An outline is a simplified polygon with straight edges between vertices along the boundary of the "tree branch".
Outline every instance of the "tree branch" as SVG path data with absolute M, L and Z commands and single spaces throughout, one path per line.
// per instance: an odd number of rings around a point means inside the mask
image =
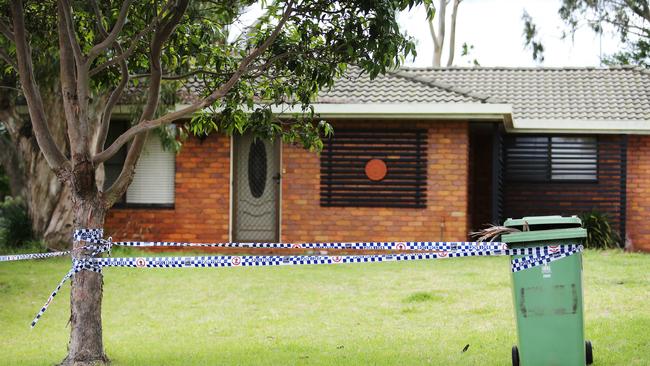
M 143 109 L 140 121 L 152 119 L 157 109 L 160 93 L 160 86 L 162 77 L 161 56 L 164 45 L 182 19 L 189 4 L 189 0 L 180 0 L 177 5 L 171 12 L 171 14 L 161 26 L 157 28 L 151 43 L 150 60 L 150 71 L 151 75 L 147 97 L 147 101 Z M 147 134 L 145 133 L 140 135 L 136 136 L 130 147 L 120 174 L 115 181 L 107 191 L 104 200 L 110 206 L 125 192 L 133 177 L 136 165 L 146 142 Z
M 452 66 L 454 60 L 455 52 L 455 47 L 456 25 L 456 21 L 457 17 L 458 7 L 461 1 L 462 0 L 454 0 L 453 8 L 451 16 L 451 20 L 450 31 L 449 55 L 447 63 L 447 67 Z
M 438 41 L 438 37 L 437 37 L 433 23 L 433 19 L 430 19 L 427 21 L 430 33 L 434 44 L 434 48 L 438 47 L 439 42 Z
M 156 25 L 158 25 L 163 13 L 168 10 L 171 6 L 175 0 L 169 0 L 165 5 L 158 16 L 151 21 L 148 26 L 139 32 L 132 40 L 130 45 L 123 54 L 112 59 L 97 66 L 89 71 L 89 76 L 91 77 L 96 75 L 105 69 L 116 65 L 120 63 L 121 61 L 126 60 L 131 56 L 137 47 L 140 40 L 147 34 L 153 30 Z
M 143 120 L 138 124 L 129 129 L 115 140 L 112 145 L 94 157 L 93 162 L 98 163 L 104 162 L 118 152 L 120 148 L 134 137 L 162 125 L 166 125 L 213 104 L 217 100 L 223 98 L 226 94 L 236 83 L 247 70 L 252 61 L 256 58 L 270 46 L 277 37 L 291 14 L 293 8 L 290 2 L 280 20 L 268 38 L 257 48 L 252 51 L 248 56 L 243 59 L 238 68 L 232 75 L 226 83 L 206 97 L 182 109 L 172 112 L 153 120 Z
M 128 9 L 132 2 L 132 0 L 125 0 L 122 5 L 117 19 L 115 24 L 112 29 L 111 32 L 106 35 L 104 40 L 92 47 L 92 48 L 89 52 L 87 62 L 89 64 L 102 52 L 111 46 L 115 41 L 122 30 L 127 18 Z M 98 19 L 99 24 L 101 24 L 101 19 Z
M 643 4 L 643 8 L 638 6 L 638 4 L 631 0 L 625 0 L 625 2 L 635 14 L 636 14 L 647 21 L 650 21 L 650 8 L 647 3 Z
M 198 74 L 205 74 L 218 77 L 223 77 L 231 75 L 231 73 L 217 72 L 209 70 L 201 69 L 197 69 L 183 74 L 177 75 L 162 75 L 162 80 L 182 80 Z M 140 74 L 130 75 L 130 78 L 134 79 L 138 79 L 151 77 L 150 72 L 145 74 Z
M 65 1 L 59 1 L 57 5 L 57 12 L 58 18 L 57 25 L 59 41 L 59 51 L 60 55 L 59 70 L 64 113 L 67 123 L 67 132 L 70 143 L 70 149 L 74 160 L 84 155 L 87 147 L 88 136 L 84 134 L 82 126 L 82 113 L 81 103 L 85 102 L 79 92 L 78 86 L 82 82 L 79 80 L 80 70 L 79 66 L 84 67 L 84 64 L 75 57 L 75 52 L 71 43 L 73 41 L 78 44 L 74 35 L 70 36 L 70 24 L 66 15 L 66 9 L 68 6 Z
M 650 30 L 642 27 L 637 26 L 633 24 L 625 24 L 615 20 L 616 19 L 605 19 L 604 22 L 608 23 L 614 26 L 622 28 L 627 28 L 626 32 L 637 36 L 641 38 L 650 38 Z M 633 31 L 633 29 L 637 31 Z
M 65 22 L 65 28 L 63 28 L 69 40 L 70 46 L 73 52 L 74 58 L 78 68 L 80 68 L 84 63 L 84 58 L 80 46 L 79 42 L 77 41 L 73 18 L 71 12 L 71 6 L 67 0 L 58 0 L 59 8 Z
M 59 0 L 58 4 L 59 12 L 65 22 L 60 22 L 59 32 L 67 36 L 74 58 L 76 69 L 71 65 L 65 65 L 65 72 L 69 74 L 61 74 L 62 88 L 66 84 L 63 89 L 68 92 L 75 91 L 73 94 L 64 94 L 63 103 L 66 110 L 66 116 L 68 123 L 68 134 L 71 142 L 70 147 L 73 164 L 77 161 L 86 161 L 90 152 L 89 135 L 88 106 L 90 92 L 89 90 L 90 82 L 88 72 L 88 67 L 79 42 L 77 39 L 72 10 L 69 0 Z M 60 38 L 61 49 L 65 48 L 65 39 Z M 63 61 L 60 69 L 63 71 Z M 66 53 L 62 51 L 62 55 Z
M 43 153 L 48 164 L 60 178 L 69 167 L 69 162 L 65 157 L 56 144 L 49 129 L 46 119 L 43 102 L 34 78 L 31 51 L 27 39 L 22 0 L 12 0 L 11 7 L 13 22 L 13 26 L 15 39 L 18 71 L 24 95 L 27 101 L 29 113 L 36 139 L 40 148 Z
M 0 58 L 17 70 L 18 68 L 16 61 L 3 49 L 0 49 Z
M 445 35 L 446 11 L 447 4 L 446 0 L 441 0 L 439 4 L 438 21 L 438 31 L 437 29 L 438 41 L 435 48 L 434 46 L 434 58 L 433 62 L 434 66 L 439 67 L 441 64 L 442 53 L 444 48 Z
M 93 150 L 93 154 L 100 152 L 104 147 L 108 133 L 112 116 L 112 112 L 115 106 L 118 102 L 121 96 L 123 91 L 127 85 L 129 80 L 128 66 L 126 60 L 121 60 L 120 65 L 121 81 L 111 93 L 101 116 L 101 122 L 98 133 L 95 149 Z M 108 33 L 101 22 L 102 16 L 101 11 L 96 0 L 92 0 L 91 5 L 95 13 L 96 19 L 96 24 L 99 32 L 104 39 L 108 37 Z M 119 54 L 117 55 L 124 53 L 118 42 L 114 42 L 113 46 Z

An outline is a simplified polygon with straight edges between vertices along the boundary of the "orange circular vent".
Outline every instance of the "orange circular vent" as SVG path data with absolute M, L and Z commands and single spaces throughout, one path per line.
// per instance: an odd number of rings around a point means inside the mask
M 368 178 L 373 181 L 379 181 L 385 178 L 387 172 L 387 168 L 386 164 L 383 160 L 379 159 L 371 159 L 366 163 L 365 168 L 365 173 Z

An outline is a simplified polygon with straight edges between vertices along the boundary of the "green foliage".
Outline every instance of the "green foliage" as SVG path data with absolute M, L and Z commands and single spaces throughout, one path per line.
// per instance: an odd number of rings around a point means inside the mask
M 624 1 L 614 0 L 562 0 L 558 13 L 567 26 L 569 31 L 564 33 L 564 38 L 574 35 L 576 30 L 582 27 L 588 27 L 597 34 L 602 34 L 606 32 L 617 34 L 623 46 L 621 50 L 611 55 L 604 55 L 602 61 L 606 64 L 631 64 L 650 67 L 650 5 L 647 0 L 628 0 Z M 532 48 L 534 60 L 543 61 L 543 44 L 536 38 L 537 33 L 531 17 L 524 11 L 524 35 L 526 42 L 526 46 Z
M 611 226 L 607 214 L 595 210 L 593 211 L 584 213 L 580 215 L 583 227 L 587 230 L 587 238 L 585 242 L 585 248 L 602 249 L 615 248 L 619 247 L 621 241 L 620 236 Z
M 464 42 L 461 46 L 461 56 L 464 57 L 469 57 L 471 53 L 474 49 L 474 45 Z M 477 67 L 481 66 L 480 65 L 479 61 L 475 58 L 467 61 L 468 64 Z
M 585 25 L 591 28 L 595 33 L 600 34 L 612 30 L 617 33 L 624 48 L 614 54 L 604 56 L 603 61 L 607 64 L 634 64 L 646 67 L 650 66 L 650 59 L 649 55 L 650 49 L 650 8 L 647 0 L 628 0 L 624 1 L 612 0 L 603 0 L 599 1 L 589 0 L 563 0 L 559 14 L 569 27 L 572 34 L 580 26 Z
M 184 127 L 172 124 L 161 126 L 155 129 L 154 133 L 158 134 L 164 150 L 179 153 L 183 144 L 187 138 L 187 133 Z M 171 111 L 174 107 L 177 101 L 176 94 L 177 90 L 183 85 L 180 82 L 171 80 L 161 82 L 160 98 L 160 102 L 154 114 L 155 119 Z M 134 107 L 130 110 L 130 124 L 134 125 L 138 123 L 143 110 L 146 99 L 146 94 L 132 95 L 129 101 Z M 139 87 L 146 87 L 147 80 L 144 83 Z
M 278 137 L 313 150 L 320 150 L 321 140 L 331 129 L 314 116 L 309 106 L 320 91 L 328 89 L 346 70 L 347 65 L 357 65 L 370 79 L 397 67 L 408 57 L 416 57 L 415 46 L 411 38 L 400 32 L 396 14 L 423 1 L 419 0 L 327 0 L 262 2 L 263 14 L 251 25 L 241 24 L 241 15 L 257 2 L 253 0 L 203 1 L 192 0 L 182 19 L 163 48 L 160 66 L 164 73 L 164 79 L 177 81 L 169 87 L 190 84 L 201 86 L 190 91 L 198 97 L 204 97 L 220 89 L 234 77 L 234 84 L 226 94 L 188 122 L 188 130 L 198 136 L 212 132 L 241 133 L 248 131 L 267 137 Z M 150 58 L 151 32 L 142 33 L 156 18 L 159 13 L 164 14 L 166 1 L 146 0 L 135 2 L 130 6 L 126 24 L 117 39 L 123 50 L 134 50 L 127 61 L 131 77 L 130 90 L 145 93 L 152 64 Z M 37 2 L 29 1 L 26 5 L 26 16 L 38 82 L 56 81 L 59 67 L 56 1 Z M 102 40 L 92 2 L 72 2 L 75 31 L 83 53 Z M 91 85 L 95 95 L 107 95 L 117 84 L 121 78 L 118 66 L 101 67 L 118 55 L 117 48 L 111 48 L 97 57 L 90 66 L 92 76 Z M 117 19 L 122 1 L 98 1 L 102 26 L 110 30 Z M 269 38 L 289 6 L 292 11 L 274 41 L 245 68 L 240 70 L 243 61 Z M 280 121 L 270 111 L 277 105 L 295 106 L 302 112 Z M 0 0 L 0 21 L 10 23 L 7 0 Z M 0 46 L 14 57 L 16 51 L 7 39 L 0 37 Z M 135 106 L 142 105 L 147 96 L 129 94 Z M 174 101 L 167 102 L 163 96 L 159 113 L 166 113 Z M 166 139 L 173 150 L 180 147 L 181 140 L 172 137 Z M 16 73 L 13 69 L 2 64 L 7 73 Z M 160 130 L 161 134 L 169 136 L 168 131 Z
M 31 223 L 23 201 L 19 198 L 14 198 L 7 196 L 0 204 L 0 250 L 9 250 L 18 248 L 28 243 L 32 238 Z
M 225 97 L 189 121 L 189 131 L 199 135 L 219 131 L 229 134 L 251 132 L 260 137 L 272 138 L 279 136 L 285 141 L 299 144 L 306 148 L 318 151 L 322 146 L 321 138 L 330 130 L 329 125 L 316 120 L 310 105 L 320 90 L 330 88 L 336 78 L 342 76 L 349 64 L 356 64 L 371 78 L 398 66 L 402 63 L 405 56 L 415 56 L 415 48 L 411 39 L 400 33 L 395 17 L 397 12 L 407 7 L 412 2 L 388 1 L 311 1 L 296 5 L 291 16 L 274 42 L 252 67 L 264 71 L 243 76 Z M 249 30 L 248 37 L 234 41 L 228 54 L 212 54 L 213 61 L 225 69 L 237 67 L 237 58 L 245 57 L 247 49 L 259 47 L 269 36 L 285 8 L 285 2 L 277 2 L 267 8 L 267 13 Z M 232 71 L 223 76 L 212 75 L 205 79 L 204 95 L 218 89 L 232 75 Z M 272 107 L 280 105 L 298 106 L 302 112 L 281 120 L 272 114 Z M 239 55 L 234 59 L 231 54 Z
M 162 126 L 157 128 L 156 131 L 161 141 L 164 150 L 169 151 L 175 152 L 177 154 L 180 152 L 182 145 L 187 139 L 188 135 L 185 128 L 182 126 L 179 127 L 173 124 Z
M 538 30 L 536 25 L 533 21 L 532 17 L 524 9 L 522 16 L 522 20 L 524 23 L 524 28 L 523 33 L 525 41 L 525 47 L 530 48 L 532 52 L 532 56 L 533 60 L 540 62 L 540 63 L 544 61 L 544 47 L 541 41 L 538 36 Z

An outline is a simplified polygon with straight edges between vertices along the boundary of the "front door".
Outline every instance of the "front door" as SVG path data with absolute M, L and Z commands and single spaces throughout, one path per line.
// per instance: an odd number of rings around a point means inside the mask
M 272 141 L 255 138 L 250 134 L 234 136 L 234 180 L 233 209 L 234 215 L 233 240 L 237 242 L 279 242 L 279 211 L 280 169 L 280 143 L 276 140 Z

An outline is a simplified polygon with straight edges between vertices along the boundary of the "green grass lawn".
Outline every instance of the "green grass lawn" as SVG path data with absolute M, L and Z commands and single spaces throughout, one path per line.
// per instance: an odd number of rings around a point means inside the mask
M 184 365 L 188 364 L 279 365 L 394 365 L 510 365 L 510 348 L 516 341 L 508 259 L 501 257 L 491 258 L 467 258 L 438 261 L 295 267 L 204 269 L 106 269 L 103 313 L 105 348 L 114 365 Z M 594 345 L 595 365 L 650 365 L 650 255 L 589 251 L 584 255 L 586 335 Z M 66 324 L 69 314 L 69 284 L 65 287 L 34 330 L 29 329 L 30 321 L 70 265 L 66 258 L 0 264 L 0 364 L 55 364 L 65 356 L 69 330 Z

